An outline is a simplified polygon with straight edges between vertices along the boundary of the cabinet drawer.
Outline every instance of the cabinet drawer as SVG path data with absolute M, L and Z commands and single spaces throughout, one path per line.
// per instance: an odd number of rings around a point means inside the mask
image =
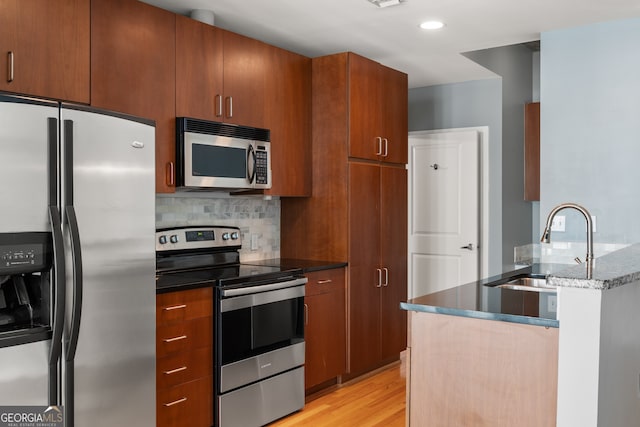
M 324 270 L 305 273 L 305 275 L 308 279 L 308 283 L 306 284 L 305 293 L 307 296 L 311 296 L 331 292 L 344 287 L 345 281 L 345 268 L 337 268 L 335 269 Z
M 162 324 L 179 321 L 192 319 L 200 317 L 212 316 L 213 308 L 212 294 L 213 292 L 212 288 L 202 288 L 185 291 L 180 291 L 157 295 L 156 302 L 156 320 L 158 327 Z
M 188 382 L 204 376 L 212 375 L 212 370 L 213 360 L 211 347 L 205 347 L 189 352 L 184 352 L 158 359 L 156 367 L 157 371 L 156 373 L 157 389 L 174 386 L 179 384 Z
M 213 334 L 213 317 L 202 317 L 196 319 L 163 325 L 157 327 L 156 336 L 156 357 L 160 358 L 180 352 L 189 352 L 198 348 L 205 347 L 211 347 Z
M 212 377 L 208 376 L 203 378 L 173 387 L 159 390 L 157 396 L 157 427 L 181 427 L 185 426 L 196 427 L 209 427 L 213 425 L 212 394 Z

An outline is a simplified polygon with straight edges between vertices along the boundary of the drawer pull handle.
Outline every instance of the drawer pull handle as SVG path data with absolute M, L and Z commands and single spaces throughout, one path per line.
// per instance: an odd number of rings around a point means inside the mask
M 169 343 L 185 339 L 188 337 L 185 335 L 181 335 L 183 336 L 178 336 L 176 337 L 163 339 L 163 340 L 165 343 Z
M 188 306 L 185 304 L 180 304 L 182 305 L 178 305 L 166 307 L 164 309 L 165 311 L 169 311 L 186 308 Z
M 182 366 L 182 367 L 167 371 L 164 371 L 165 376 L 166 375 L 169 375 L 183 371 L 187 369 L 187 367 L 186 366 Z
M 317 284 L 325 284 L 332 283 L 332 279 L 321 279 L 323 280 L 319 280 L 318 279 Z
M 187 398 L 185 397 L 183 397 L 179 399 L 169 403 L 165 403 L 164 405 L 165 407 L 169 407 L 183 402 L 187 401 Z

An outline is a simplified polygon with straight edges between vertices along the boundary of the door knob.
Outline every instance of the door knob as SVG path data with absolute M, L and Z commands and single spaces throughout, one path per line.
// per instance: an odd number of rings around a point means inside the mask
M 460 247 L 460 249 L 466 249 L 472 251 L 473 249 L 473 245 L 474 244 L 470 243 L 468 245 Z

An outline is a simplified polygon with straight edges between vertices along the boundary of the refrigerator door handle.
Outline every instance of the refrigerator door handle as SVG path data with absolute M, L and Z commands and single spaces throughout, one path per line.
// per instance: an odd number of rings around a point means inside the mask
M 49 357 L 49 384 L 48 395 L 49 405 L 59 405 L 59 388 L 58 365 L 62 352 L 62 339 L 64 328 L 66 296 L 66 288 L 65 283 L 66 277 L 64 253 L 64 246 L 61 222 L 61 213 L 58 207 L 58 141 L 58 118 L 48 117 L 47 132 L 49 159 L 48 171 L 49 197 L 49 221 L 52 235 L 53 251 L 53 289 L 52 302 L 54 306 L 52 313 L 52 336 Z
M 82 258 L 78 224 L 73 201 L 73 120 L 64 120 L 64 145 L 65 151 L 64 174 L 65 190 L 64 194 L 65 216 L 65 223 L 68 225 L 70 237 L 73 274 L 71 321 L 67 341 L 67 346 L 65 356 L 67 362 L 72 361 L 75 357 L 76 352 L 82 312 L 82 293 L 83 287 L 82 278 L 83 274 L 82 269 Z
M 83 273 L 82 268 L 82 259 L 79 232 L 75 211 L 73 206 L 65 206 L 66 222 L 68 223 L 70 232 L 73 272 L 72 302 L 71 321 L 66 351 L 66 361 L 74 360 L 77 347 L 82 311 L 83 284 L 82 277 Z
M 82 292 L 83 288 L 82 277 L 82 258 L 78 224 L 73 202 L 73 120 L 64 120 L 63 128 L 64 134 L 64 149 L 65 157 L 63 174 L 64 178 L 64 220 L 69 230 L 73 273 L 72 286 L 72 298 L 71 317 L 68 335 L 66 341 L 65 362 L 65 384 L 64 397 L 66 417 L 66 426 L 75 427 L 75 396 L 74 363 L 78 341 L 82 310 Z
M 65 283 L 66 277 L 64 255 L 64 248 L 59 209 L 55 206 L 49 206 L 49 218 L 52 231 L 53 251 L 55 294 L 54 292 L 55 309 L 53 319 L 52 334 L 52 338 L 49 359 L 49 405 L 59 405 L 58 392 L 58 381 L 57 366 L 61 356 L 62 346 L 62 337 L 64 325 L 65 310 L 66 288 Z

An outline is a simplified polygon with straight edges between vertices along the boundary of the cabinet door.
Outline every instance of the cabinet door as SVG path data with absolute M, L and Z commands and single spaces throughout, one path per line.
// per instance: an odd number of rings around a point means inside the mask
M 384 144 L 382 161 L 393 163 L 406 164 L 408 160 L 408 80 L 406 74 L 387 67 L 381 66 L 383 95 L 381 104 L 383 108 L 381 119 L 382 128 L 381 132 L 384 139 Z
M 223 31 L 224 54 L 224 115 L 223 120 L 230 123 L 265 128 L 265 83 L 267 66 L 268 46 L 260 41 L 227 31 Z
M 3 0 L 0 4 L 0 50 L 3 76 L 0 80 L 0 90 L 50 98 L 85 103 L 89 103 L 90 11 L 89 0 Z
M 155 120 L 156 124 L 156 192 L 173 192 L 175 188 L 174 166 L 175 160 L 175 14 L 135 0 L 92 0 L 91 7 L 91 105 Z
M 349 288 L 350 314 L 349 318 L 350 338 L 350 359 L 349 372 L 358 373 L 376 366 L 380 359 L 381 338 L 380 333 L 380 300 L 382 272 L 379 266 L 379 256 L 380 246 L 379 235 L 380 167 L 374 164 L 357 163 L 351 162 L 349 166 Z
M 525 131 L 524 140 L 525 163 L 524 182 L 524 200 L 531 201 L 540 201 L 540 102 L 525 104 L 524 113 L 524 127 Z
M 176 117 L 189 117 L 217 121 L 222 120 L 223 83 L 223 55 L 222 36 L 218 28 L 177 14 L 176 19 Z
M 311 196 L 311 190 L 311 63 L 311 59 L 271 46 L 267 73 L 270 77 L 266 83 L 266 101 L 269 107 L 265 112 L 266 116 L 265 125 L 271 132 L 272 176 L 272 188 L 264 194 L 283 196 Z
M 345 295 L 345 273 L 344 268 L 339 269 L 308 273 L 307 295 L 305 297 L 306 310 L 305 341 L 305 388 L 308 389 L 343 374 L 346 370 L 346 318 Z
M 377 160 L 382 153 L 382 145 L 381 106 L 382 101 L 381 94 L 381 65 L 366 58 L 350 53 L 348 65 L 349 69 L 349 98 L 350 102 L 349 117 L 349 156 L 364 159 Z
M 380 166 L 380 195 L 381 199 L 380 226 L 380 265 L 384 268 L 385 275 L 381 295 L 381 324 L 382 346 L 382 359 L 398 356 L 400 352 L 406 348 L 407 342 L 407 322 L 406 311 L 400 309 L 400 302 L 406 301 L 407 295 L 407 172 L 405 168 L 396 167 Z

